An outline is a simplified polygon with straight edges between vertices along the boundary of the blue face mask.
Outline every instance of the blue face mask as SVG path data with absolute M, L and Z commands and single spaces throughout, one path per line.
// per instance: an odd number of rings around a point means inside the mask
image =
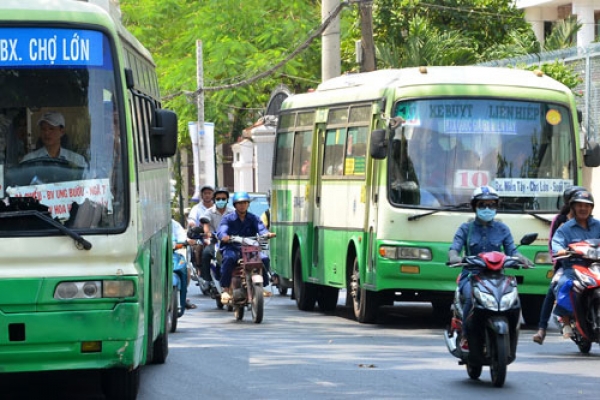
M 217 207 L 217 208 L 221 209 L 225 207 L 227 203 L 227 200 L 216 200 L 215 203 Z
M 476 208 L 476 213 L 477 217 L 483 221 L 488 222 L 492 221 L 496 214 L 496 210 L 491 209 L 487 208 L 482 209 Z

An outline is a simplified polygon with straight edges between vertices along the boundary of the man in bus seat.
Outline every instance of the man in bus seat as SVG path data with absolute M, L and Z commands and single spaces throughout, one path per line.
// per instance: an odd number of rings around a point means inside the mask
M 408 155 L 408 150 L 406 136 L 402 134 L 400 140 L 392 140 L 391 174 L 390 181 L 390 197 L 392 202 L 400 204 L 417 205 L 421 204 L 419 185 L 418 179 L 415 170 L 412 159 Z
M 40 159 L 61 159 L 76 167 L 83 168 L 87 168 L 87 162 L 83 156 L 67 149 L 62 146 L 61 141 L 65 135 L 65 119 L 61 113 L 54 111 L 49 111 L 42 115 L 38 122 L 40 130 L 40 137 L 43 147 L 25 155 L 21 162 Z
M 201 263 L 201 277 L 207 282 L 211 282 L 210 267 L 211 261 L 215 254 L 215 243 L 212 239 L 212 233 L 216 233 L 220 225 L 223 216 L 235 212 L 233 208 L 228 206 L 229 193 L 227 188 L 222 187 L 215 190 L 213 199 L 215 204 L 204 212 L 204 214 L 199 221 L 202 222 L 204 234 L 204 249 L 202 250 Z
M 221 277 L 220 282 L 223 292 L 220 298 L 224 304 L 229 302 L 232 298 L 232 291 L 230 287 L 232 276 L 232 272 L 241 256 L 241 251 L 240 246 L 234 243 L 229 243 L 230 236 L 234 236 L 250 237 L 258 235 L 265 235 L 269 238 L 275 237 L 275 233 L 269 232 L 259 217 L 247 211 L 251 200 L 247 192 L 235 192 L 232 198 L 232 202 L 236 212 L 223 216 L 217 233 L 217 237 L 221 242 L 221 251 L 223 256 L 221 268 Z M 264 265 L 263 273 L 264 285 L 267 285 L 269 281 L 268 274 L 270 270 L 270 260 L 266 255 L 261 254 L 262 261 Z M 265 291 L 265 296 L 269 297 L 272 293 Z
M 498 159 L 497 178 L 517 178 L 536 177 L 534 176 L 529 176 L 528 163 L 530 152 L 532 146 L 529 139 L 520 138 L 507 143 L 502 153 L 498 155 Z

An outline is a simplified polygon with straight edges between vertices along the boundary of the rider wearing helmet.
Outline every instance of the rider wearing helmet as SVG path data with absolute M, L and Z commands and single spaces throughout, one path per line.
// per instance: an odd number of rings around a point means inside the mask
M 558 280 L 563 274 L 562 262 L 554 261 L 554 274 L 540 312 L 540 318 L 538 324 L 538 330 L 532 337 L 533 341 L 541 345 L 545 339 L 548 323 L 555 301 L 554 288 Z M 550 227 L 549 244 L 549 251 L 552 252 L 551 242 L 556 230 L 567 221 L 573 218 L 573 214 L 570 203 L 571 199 L 577 192 L 587 190 L 583 187 L 579 186 L 569 186 L 563 193 L 563 205 L 558 215 L 554 217 Z
M 223 289 L 221 300 L 224 304 L 231 300 L 231 291 L 230 286 L 233 269 L 237 261 L 241 256 L 241 252 L 239 246 L 229 242 L 230 236 L 234 235 L 237 236 L 249 237 L 257 235 L 266 235 L 270 238 L 276 235 L 268 231 L 261 220 L 257 215 L 248 212 L 249 204 L 251 200 L 247 192 L 235 192 L 232 198 L 232 202 L 235 209 L 234 213 L 228 214 L 223 217 L 217 233 L 218 238 L 222 244 L 221 250 L 223 255 L 221 270 L 221 276 L 220 283 Z M 270 268 L 270 261 L 268 257 L 263 255 L 262 260 L 265 267 L 263 276 L 267 276 L 263 282 L 268 283 L 268 277 L 267 272 Z
M 476 255 L 482 252 L 502 251 L 509 256 L 519 256 L 509 228 L 502 222 L 494 220 L 499 204 L 499 196 L 493 188 L 488 186 L 482 186 L 475 189 L 471 198 L 471 205 L 476 214 L 475 219 L 462 224 L 456 232 L 448 256 L 450 264 L 460 263 L 462 259 L 461 254 L 467 256 Z M 468 344 L 466 340 L 467 327 L 468 323 L 467 317 L 472 307 L 472 289 L 469 277 L 474 271 L 463 268 L 459 280 L 458 285 L 462 295 L 464 297 L 461 348 L 463 352 L 468 352 Z
M 235 211 L 232 207 L 228 207 L 229 193 L 228 189 L 224 187 L 219 187 L 214 192 L 213 197 L 214 205 L 205 211 L 200 220 L 203 226 L 204 236 L 205 237 L 204 242 L 205 246 L 202 252 L 201 267 L 201 276 L 205 282 L 209 282 L 211 278 L 210 273 L 210 263 L 212 258 L 215 253 L 215 243 L 210 240 L 212 233 L 216 233 L 223 217 L 224 216 Z
M 592 217 L 592 213 L 594 206 L 594 199 L 590 192 L 583 190 L 573 194 L 569 202 L 574 217 L 559 227 L 552 238 L 552 255 L 558 256 L 565 255 L 569 244 L 588 239 L 596 239 L 600 238 L 600 221 Z M 570 262 L 562 262 L 564 273 L 560 278 L 555 288 L 554 294 L 558 300 L 554 312 L 557 315 L 561 317 L 564 324 L 563 331 L 563 336 L 568 339 L 572 334 L 572 330 L 570 326 L 570 312 L 560 301 L 558 294 L 565 290 L 569 290 L 565 283 L 573 280 L 574 276 L 574 272 Z

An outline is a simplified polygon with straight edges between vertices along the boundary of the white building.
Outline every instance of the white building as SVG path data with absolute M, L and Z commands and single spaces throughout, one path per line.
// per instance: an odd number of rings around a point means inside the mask
M 581 30 L 577 33 L 577 47 L 584 47 L 594 41 L 595 37 L 600 36 L 600 31 L 598 23 L 600 19 L 600 0 L 576 0 L 572 1 L 558 0 L 514 0 L 517 8 L 525 10 L 525 19 L 531 24 L 537 38 L 540 43 L 544 43 L 545 36 L 550 32 L 553 22 L 564 19 L 571 15 L 577 15 L 578 21 L 583 25 Z

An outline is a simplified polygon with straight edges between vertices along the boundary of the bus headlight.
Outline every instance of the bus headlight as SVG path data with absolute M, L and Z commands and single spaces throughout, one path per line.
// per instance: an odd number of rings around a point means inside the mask
M 62 282 L 57 285 L 54 294 L 54 298 L 63 300 L 72 299 L 88 299 L 111 298 L 117 298 L 130 297 L 134 295 L 134 286 L 133 281 L 127 280 L 121 280 L 117 281 L 111 280 L 105 281 L 74 281 Z
M 534 259 L 534 263 L 537 264 L 553 264 L 552 259 L 549 252 L 537 252 Z
M 379 246 L 379 255 L 385 258 L 397 260 L 412 260 L 431 261 L 432 257 L 431 250 L 427 248 L 412 247 L 396 246 Z

